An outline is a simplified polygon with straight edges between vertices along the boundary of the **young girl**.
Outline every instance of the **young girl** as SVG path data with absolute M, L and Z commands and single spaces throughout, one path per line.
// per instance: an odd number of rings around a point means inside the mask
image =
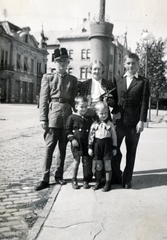
M 92 166 L 91 162 L 91 158 L 88 154 L 88 136 L 91 124 L 93 122 L 91 117 L 90 116 L 86 116 L 88 104 L 88 99 L 85 97 L 79 96 L 75 98 L 75 105 L 76 113 L 74 113 L 68 118 L 66 126 L 67 128 L 67 137 L 68 139 L 71 143 L 71 149 L 74 157 L 73 170 L 72 187 L 75 189 L 79 189 L 77 178 L 78 170 L 80 162 L 81 157 L 82 158 L 83 170 L 83 187 L 84 189 L 88 189 L 90 187 L 88 183 L 92 176 L 91 177 L 92 171 L 91 166 Z
M 95 161 L 95 169 L 96 183 L 93 189 L 96 190 L 102 187 L 102 183 L 103 171 L 105 171 L 105 185 L 102 190 L 103 191 L 105 192 L 110 190 L 111 186 L 111 176 L 112 172 L 111 165 L 111 160 L 113 155 L 116 155 L 116 151 L 117 141 L 115 129 L 113 124 L 108 118 L 108 107 L 106 103 L 102 101 L 99 101 L 95 106 L 95 110 L 98 117 L 98 120 L 93 123 L 90 130 L 89 137 L 88 152 L 90 156 L 94 156 L 93 160 Z

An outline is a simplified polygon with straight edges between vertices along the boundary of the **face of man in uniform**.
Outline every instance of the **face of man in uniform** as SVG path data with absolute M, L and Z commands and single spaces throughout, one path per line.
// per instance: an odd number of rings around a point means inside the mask
M 135 60 L 137 59 L 129 58 L 127 57 L 125 61 L 124 66 L 125 67 L 127 72 L 131 75 L 134 75 L 138 70 L 139 65 L 138 61 Z
M 56 59 L 55 61 L 56 67 L 56 71 L 61 74 L 64 74 L 66 71 L 67 67 L 69 63 L 69 59 L 67 58 L 59 58 L 61 59 Z
M 97 63 L 98 64 L 93 64 L 92 69 L 92 76 L 95 80 L 99 81 L 98 80 L 102 79 L 102 74 L 103 70 L 101 65 Z

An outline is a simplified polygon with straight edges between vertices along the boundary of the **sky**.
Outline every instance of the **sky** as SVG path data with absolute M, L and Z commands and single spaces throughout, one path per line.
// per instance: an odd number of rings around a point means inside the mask
M 100 0 L 0 0 L 0 21 L 6 20 L 22 28 L 28 26 L 31 28 L 31 34 L 41 30 L 43 24 L 44 32 L 52 30 L 59 31 L 63 31 L 77 28 L 83 22 L 83 18 L 88 18 L 88 13 L 90 13 L 90 21 L 99 14 Z M 107 20 L 114 24 L 113 32 L 114 36 L 121 35 L 127 30 L 127 34 L 128 46 L 133 52 L 136 47 L 136 42 L 140 42 L 142 32 L 147 29 L 157 39 L 161 38 L 163 39 L 167 38 L 167 16 L 166 12 L 167 8 L 167 0 L 105 0 L 105 15 Z M 4 9 L 6 9 L 6 18 L 4 15 Z

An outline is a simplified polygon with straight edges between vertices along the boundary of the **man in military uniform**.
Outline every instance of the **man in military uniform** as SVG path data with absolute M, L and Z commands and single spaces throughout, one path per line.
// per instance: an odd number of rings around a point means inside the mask
M 77 95 L 77 78 L 66 73 L 66 69 L 69 63 L 69 59 L 67 51 L 65 48 L 58 48 L 60 49 L 55 49 L 54 54 L 56 73 L 44 74 L 41 84 L 40 99 L 40 122 L 42 127 L 45 131 L 44 134 L 44 138 L 46 145 L 46 149 L 44 161 L 43 172 L 43 178 L 41 182 L 35 187 L 35 190 L 38 191 L 43 189 L 49 187 L 50 168 L 51 168 L 53 153 L 55 148 L 58 142 L 60 158 L 56 164 L 57 166 L 55 174 L 55 179 L 56 183 L 63 185 L 66 183 L 63 177 L 64 163 L 66 152 L 67 139 L 66 134 L 66 124 L 67 118 L 71 115 L 74 104 L 74 99 Z

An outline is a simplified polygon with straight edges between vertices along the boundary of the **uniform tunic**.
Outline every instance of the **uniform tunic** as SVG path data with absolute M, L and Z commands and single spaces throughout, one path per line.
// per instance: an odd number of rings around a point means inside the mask
M 45 121 L 49 123 L 49 127 L 52 128 L 66 128 L 66 123 L 67 119 L 71 114 L 72 113 L 71 109 L 74 105 L 74 99 L 77 95 L 77 78 L 66 73 L 62 76 L 61 76 L 57 73 L 53 73 L 55 74 L 45 74 L 42 79 L 41 85 L 40 100 L 40 121 Z

